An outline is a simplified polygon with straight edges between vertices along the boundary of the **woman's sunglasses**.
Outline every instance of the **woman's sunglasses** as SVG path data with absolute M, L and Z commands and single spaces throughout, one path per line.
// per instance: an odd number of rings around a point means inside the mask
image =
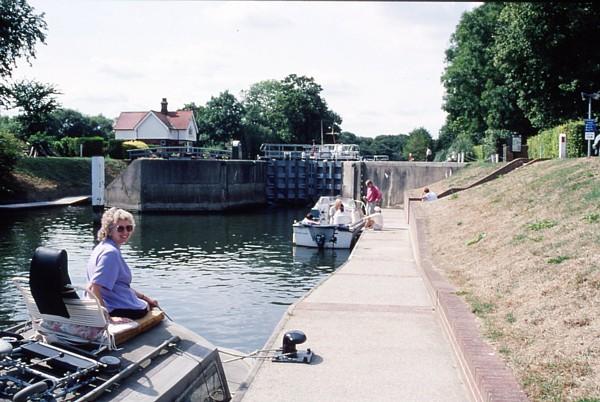
M 132 232 L 133 230 L 133 225 L 129 225 L 123 226 L 120 225 L 116 227 L 117 232 L 121 233 L 125 231 L 125 230 L 128 232 Z

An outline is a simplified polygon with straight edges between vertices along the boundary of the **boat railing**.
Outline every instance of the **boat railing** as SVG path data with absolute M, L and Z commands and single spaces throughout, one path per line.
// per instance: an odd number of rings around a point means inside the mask
M 360 160 L 360 155 L 359 145 L 354 144 L 325 144 L 321 145 L 299 144 L 262 144 L 260 148 L 260 159 L 300 160 L 305 160 L 309 159 L 318 160 Z

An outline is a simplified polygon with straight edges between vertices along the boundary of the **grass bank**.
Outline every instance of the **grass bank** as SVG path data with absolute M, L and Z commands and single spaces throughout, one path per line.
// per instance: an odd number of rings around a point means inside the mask
M 12 174 L 8 179 L 7 184 L 0 193 L 0 203 L 47 201 L 67 196 L 84 195 L 91 195 L 91 158 L 39 157 L 41 158 L 22 158 L 17 164 Z M 121 160 L 105 159 L 105 179 L 107 184 L 128 166 L 126 162 Z
M 460 290 L 458 294 L 468 303 L 478 318 L 482 333 L 514 371 L 532 401 L 559 401 L 600 402 L 600 158 L 545 161 L 518 169 L 493 181 L 433 202 L 420 204 L 426 215 L 427 237 L 434 263 Z M 430 186 L 439 189 L 454 186 L 448 183 L 456 178 Z M 463 174 L 470 175 L 467 168 Z

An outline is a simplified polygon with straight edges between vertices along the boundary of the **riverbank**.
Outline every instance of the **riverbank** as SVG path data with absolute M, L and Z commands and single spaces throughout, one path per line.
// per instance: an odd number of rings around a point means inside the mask
M 49 201 L 63 197 L 85 195 L 91 195 L 91 158 L 39 157 L 41 158 L 23 158 L 19 160 L 14 170 L 6 181 L 6 185 L 0 189 L 0 204 Z M 105 163 L 105 183 L 109 183 L 123 170 L 128 166 L 126 161 L 106 158 Z
M 495 350 L 511 367 L 530 399 L 534 401 L 559 401 L 600 402 L 600 319 L 597 314 L 600 300 L 600 158 L 543 161 L 517 170 L 483 185 L 451 195 L 432 203 L 417 203 L 426 221 L 426 237 L 435 269 L 449 278 L 458 289 L 456 293 L 466 301 L 477 316 L 481 331 Z M 448 183 L 455 178 L 437 183 L 429 187 L 439 191 L 456 185 Z

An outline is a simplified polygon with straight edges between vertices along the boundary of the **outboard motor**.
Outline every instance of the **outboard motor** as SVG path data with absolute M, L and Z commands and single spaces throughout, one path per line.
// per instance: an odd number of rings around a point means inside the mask
M 313 356 L 312 350 L 308 349 L 304 351 L 296 349 L 296 345 L 304 343 L 307 339 L 305 334 L 301 331 L 297 330 L 293 330 L 285 333 L 283 337 L 283 342 L 281 352 L 273 357 L 272 361 L 275 362 L 310 363 Z

